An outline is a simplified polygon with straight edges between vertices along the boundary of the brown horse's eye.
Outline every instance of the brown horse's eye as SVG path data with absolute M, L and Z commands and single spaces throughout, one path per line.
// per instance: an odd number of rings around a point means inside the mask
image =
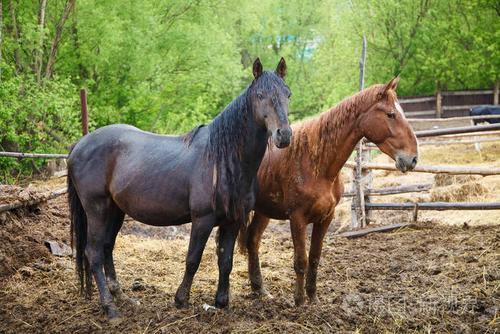
M 395 119 L 396 115 L 396 114 L 392 112 L 393 113 L 387 113 L 387 117 L 391 119 Z

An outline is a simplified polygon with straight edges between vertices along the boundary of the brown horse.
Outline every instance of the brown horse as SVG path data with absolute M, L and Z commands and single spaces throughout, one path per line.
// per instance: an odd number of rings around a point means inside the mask
M 324 236 L 334 216 L 334 212 L 343 192 L 343 185 L 339 175 L 340 170 L 351 154 L 356 144 L 364 137 L 376 144 L 383 152 L 395 160 L 397 168 L 403 172 L 413 169 L 417 162 L 417 139 L 398 102 L 395 91 L 399 78 L 395 77 L 386 85 L 375 85 L 343 100 L 340 104 L 317 117 L 295 124 L 292 128 L 294 133 L 291 145 L 286 149 L 280 150 L 269 148 L 258 171 L 259 187 L 254 216 L 245 234 L 240 232 L 239 242 L 241 250 L 248 252 L 248 267 L 252 290 L 260 295 L 269 295 L 263 286 L 258 253 L 261 237 L 270 219 L 290 219 L 291 229 L 294 247 L 294 267 L 296 274 L 295 300 L 296 306 L 304 303 L 304 278 L 307 266 L 306 290 L 310 301 L 317 302 L 316 289 L 317 270 L 320 258 Z M 306 254 L 306 228 L 309 223 L 313 224 L 312 235 L 308 261 Z

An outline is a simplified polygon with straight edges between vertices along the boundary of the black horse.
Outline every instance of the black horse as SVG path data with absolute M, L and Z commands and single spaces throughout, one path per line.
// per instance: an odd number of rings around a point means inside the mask
M 229 300 L 229 276 L 232 269 L 234 245 L 240 227 L 244 225 L 255 200 L 256 175 L 271 135 L 275 145 L 280 148 L 289 146 L 291 131 L 288 121 L 288 102 L 291 92 L 283 80 L 286 72 L 286 63 L 282 57 L 275 72 L 263 71 L 261 62 L 257 58 L 253 65 L 254 79 L 250 86 L 207 126 L 199 126 L 184 136 L 166 136 L 145 132 L 128 125 L 112 125 L 101 128 L 82 138 L 71 151 L 68 162 L 68 186 L 71 215 L 71 234 L 76 253 L 76 265 L 82 293 L 91 294 L 92 274 L 99 290 L 101 304 L 111 321 L 120 318 L 113 299 L 134 302 L 124 295 L 117 280 L 112 256 L 115 240 L 126 214 L 143 223 L 159 226 L 177 225 L 193 222 L 184 277 L 176 293 L 175 302 L 179 308 L 187 305 L 193 278 L 198 268 L 206 242 L 214 226 L 219 226 L 218 249 L 219 282 L 214 305 L 220 308 L 227 307 Z

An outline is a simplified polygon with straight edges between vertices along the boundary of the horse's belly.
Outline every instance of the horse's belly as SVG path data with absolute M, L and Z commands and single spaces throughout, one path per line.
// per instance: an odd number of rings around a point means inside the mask
M 279 219 L 283 220 L 289 218 L 289 213 L 286 207 L 285 207 L 283 199 L 277 194 L 270 193 L 265 195 L 261 193 L 257 197 L 255 207 L 255 211 L 259 212 L 267 217 L 274 219 Z
M 187 192 L 173 190 L 169 192 L 164 192 L 142 191 L 138 188 L 133 191 L 124 191 L 114 195 L 113 199 L 120 209 L 134 219 L 146 224 L 158 226 L 178 225 L 190 222 L 191 218 Z

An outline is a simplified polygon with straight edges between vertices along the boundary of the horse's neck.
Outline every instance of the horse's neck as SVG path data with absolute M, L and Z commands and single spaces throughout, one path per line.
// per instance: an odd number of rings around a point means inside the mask
M 320 175 L 332 181 L 336 178 L 341 169 L 350 156 L 358 142 L 362 139 L 363 135 L 358 127 L 358 120 L 366 109 L 368 105 L 364 99 L 363 93 L 359 93 L 354 96 L 347 107 L 348 102 L 341 102 L 342 107 L 349 109 L 340 111 L 339 107 L 334 108 L 322 115 L 322 126 L 330 127 L 325 132 L 332 134 L 332 138 L 328 138 L 328 142 L 324 147 L 323 152 L 320 153 L 325 156 L 321 159 L 322 165 L 317 169 Z
M 348 159 L 353 151 L 356 145 L 362 137 L 355 128 L 355 124 L 352 124 L 352 128 L 348 130 L 345 128 L 341 130 L 341 134 L 339 136 L 340 139 L 337 143 L 336 147 L 328 150 L 327 154 L 327 158 L 325 160 L 325 167 L 323 171 L 323 175 L 328 179 L 333 181 L 337 176 L 341 169 Z
M 259 167 L 267 147 L 268 137 L 266 129 L 259 127 L 252 118 L 247 124 L 248 128 L 247 138 L 244 149 L 242 150 L 241 161 L 242 166 L 244 166 L 250 169 L 249 172 L 256 173 Z

